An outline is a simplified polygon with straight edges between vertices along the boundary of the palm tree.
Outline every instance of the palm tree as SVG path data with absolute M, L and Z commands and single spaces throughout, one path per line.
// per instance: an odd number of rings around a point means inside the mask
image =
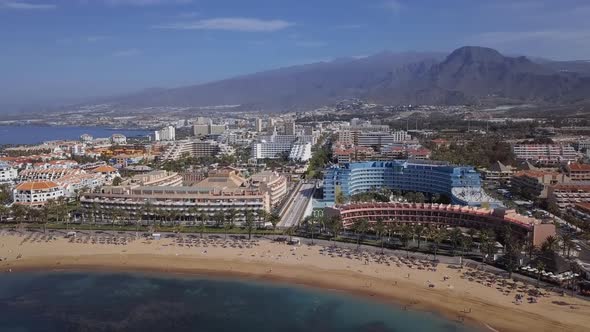
M 463 257 L 465 256 L 465 252 L 468 250 L 470 251 L 473 244 L 473 241 L 471 237 L 469 236 L 462 236 L 461 239 L 460 243 L 461 245 L 461 267 L 463 267 Z
M 452 254 L 454 257 L 456 250 L 457 246 L 459 245 L 462 237 L 462 233 L 460 229 L 458 228 L 453 228 L 449 235 L 452 247 Z
M 333 241 L 338 235 L 342 229 L 343 225 L 341 217 L 340 218 L 339 214 L 328 219 L 328 226 L 332 234 L 331 241 Z
M 487 261 L 487 257 L 488 257 L 494 254 L 495 250 L 495 243 L 496 243 L 495 239 L 495 235 L 493 231 L 489 230 L 482 230 L 479 235 L 481 247 L 480 250 L 482 253 L 482 260 L 484 263 Z
M 276 231 L 277 224 L 279 223 L 281 219 L 279 215 L 275 213 L 271 213 L 269 217 L 269 221 L 272 225 L 273 226 L 273 230 Z
M 226 215 L 226 220 L 224 224 L 225 238 L 227 238 L 227 235 L 228 231 L 232 229 L 234 225 L 236 214 L 237 216 L 237 213 L 235 209 L 229 209 Z
M 570 254 L 570 250 L 573 245 L 573 240 L 574 238 L 572 234 L 568 232 L 569 233 L 564 233 L 560 236 L 562 243 L 562 251 L 563 255 L 567 257 L 569 260 Z
M 203 238 L 203 234 L 205 230 L 205 227 L 208 216 L 205 212 L 201 212 L 199 216 L 200 224 L 200 234 L 201 238 Z
M 521 250 L 522 246 L 522 242 L 514 234 L 512 227 L 506 225 L 503 236 L 504 238 L 505 258 L 507 258 L 507 267 L 509 274 L 508 278 L 510 279 L 512 277 L 512 273 L 515 266 L 515 257 Z
M 358 219 L 354 221 L 353 228 L 354 230 L 357 234 L 357 249 L 360 249 L 360 244 L 361 236 L 364 236 L 365 233 L 368 229 L 368 222 L 366 219 L 362 218 L 363 219 Z
M 413 234 L 413 227 L 407 224 L 405 224 L 401 226 L 400 230 L 401 234 L 400 239 L 402 243 L 403 246 L 406 250 L 407 257 L 409 257 L 409 241 Z
M 413 227 L 413 230 L 414 234 L 417 238 L 418 246 L 418 250 L 420 249 L 421 243 L 421 238 L 424 234 L 426 230 L 426 228 L 424 225 L 418 224 Z
M 215 222 L 217 227 L 218 227 L 222 226 L 225 220 L 225 216 L 223 212 L 224 211 L 217 211 L 214 215 L 213 219 L 214 219 Z
M 311 235 L 311 243 L 313 246 L 314 242 L 314 234 L 315 226 L 317 222 L 316 218 L 312 216 L 307 216 L 303 221 L 303 225 L 310 231 Z
M 248 233 L 248 238 L 250 241 L 252 232 L 255 226 L 255 222 L 253 212 L 249 210 L 247 210 L 245 214 L 245 225 L 247 229 Z
M 548 236 L 543 243 L 541 247 L 541 250 L 545 252 L 551 252 L 555 251 L 558 247 L 558 239 L 554 236 Z
M 378 219 L 374 225 L 374 230 L 376 234 L 379 238 L 381 243 L 381 252 L 383 255 L 384 249 L 384 243 L 383 236 L 385 232 L 385 225 L 383 220 L 382 219 Z
M 14 218 L 14 219 L 19 226 L 20 229 L 20 227 L 22 222 L 23 222 L 27 212 L 24 206 L 19 204 L 13 204 L 11 207 L 11 211 Z
M 441 229 L 433 228 L 431 231 L 431 237 L 433 242 L 434 254 L 434 260 L 436 260 L 436 258 L 440 244 L 447 238 L 447 232 L 445 229 Z

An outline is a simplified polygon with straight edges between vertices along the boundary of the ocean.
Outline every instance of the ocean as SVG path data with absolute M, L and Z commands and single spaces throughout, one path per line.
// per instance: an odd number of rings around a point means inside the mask
M 7 144 L 36 144 L 44 141 L 66 139 L 75 140 L 79 139 L 82 134 L 89 134 L 96 138 L 101 137 L 109 137 L 113 134 L 118 133 L 122 134 L 128 137 L 139 136 L 147 136 L 150 132 L 146 130 L 122 129 L 112 129 L 100 127 L 81 127 L 59 126 L 40 126 L 36 125 L 14 126 L 10 126 L 0 125 L 0 145 Z
M 412 311 L 344 294 L 281 284 L 225 279 L 213 279 L 196 276 L 172 276 L 132 273 L 96 273 L 66 272 L 38 273 L 26 272 L 0 275 L 0 331 L 214 331 L 264 332 L 333 331 L 402 332 L 416 331 L 427 332 L 450 331 L 465 332 L 476 330 L 429 313 Z

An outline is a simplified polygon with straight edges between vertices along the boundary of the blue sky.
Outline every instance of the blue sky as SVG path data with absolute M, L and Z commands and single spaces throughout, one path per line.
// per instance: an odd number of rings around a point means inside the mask
M 170 87 L 209 81 L 272 68 L 333 59 L 339 57 L 369 55 L 383 50 L 450 51 L 462 45 L 490 46 L 508 54 L 524 54 L 559 59 L 590 59 L 590 2 L 583 0 L 355 0 L 38 0 L 0 0 L 0 104 L 20 103 L 65 98 L 123 93 L 149 87 Z

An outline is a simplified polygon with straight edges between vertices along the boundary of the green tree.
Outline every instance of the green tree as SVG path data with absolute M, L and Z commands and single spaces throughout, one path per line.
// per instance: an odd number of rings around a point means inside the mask
M 332 235 L 331 240 L 332 242 L 338 236 L 340 232 L 343 228 L 343 224 L 340 215 L 336 215 L 328 219 L 328 228 L 329 228 Z
M 247 210 L 245 214 L 245 226 L 248 232 L 248 238 L 250 241 L 252 232 L 255 226 L 255 223 L 253 211 Z
M 275 213 L 271 213 L 269 217 L 269 221 L 272 225 L 273 226 L 273 230 L 276 231 L 276 228 L 281 219 L 279 215 Z
M 420 249 L 421 245 L 421 240 L 422 236 L 424 236 L 426 231 L 426 227 L 424 225 L 418 224 L 413 227 L 414 234 L 417 238 L 418 250 Z
M 382 219 L 378 219 L 375 223 L 373 228 L 380 241 L 381 245 L 381 251 L 382 255 L 384 251 L 384 241 L 383 236 L 385 232 L 385 225 L 383 220 Z
M 432 232 L 430 236 L 433 242 L 434 260 L 436 260 L 437 254 L 441 243 L 446 239 L 448 235 L 446 230 L 442 228 L 440 229 L 436 228 L 432 228 L 431 231 Z
M 361 218 L 363 219 L 358 219 L 354 221 L 353 228 L 355 232 L 357 235 L 357 249 L 360 249 L 360 243 L 361 239 L 364 235 L 368 229 L 369 224 L 367 219 Z
M 463 236 L 461 230 L 458 228 L 453 228 L 449 234 L 450 240 L 452 247 L 452 254 L 454 257 L 456 250 L 457 246 L 459 245 L 462 237 Z

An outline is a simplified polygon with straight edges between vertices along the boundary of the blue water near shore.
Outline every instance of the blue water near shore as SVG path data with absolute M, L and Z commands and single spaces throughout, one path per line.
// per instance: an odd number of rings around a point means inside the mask
M 113 129 L 98 127 L 78 127 L 25 125 L 23 126 L 0 126 L 0 145 L 7 144 L 36 144 L 44 141 L 65 139 L 74 140 L 79 139 L 82 134 L 89 134 L 96 138 L 99 137 L 109 137 L 113 134 L 117 133 L 122 134 L 128 137 L 141 136 L 146 136 L 151 132 L 144 130 L 122 129 Z
M 256 332 L 341 331 L 402 332 L 416 331 L 427 332 L 450 331 L 463 332 L 475 330 L 429 313 L 407 311 L 387 305 L 342 294 L 280 284 L 195 277 L 175 277 L 146 274 L 61 273 L 16 273 L 0 275 L 0 331 L 225 331 Z

